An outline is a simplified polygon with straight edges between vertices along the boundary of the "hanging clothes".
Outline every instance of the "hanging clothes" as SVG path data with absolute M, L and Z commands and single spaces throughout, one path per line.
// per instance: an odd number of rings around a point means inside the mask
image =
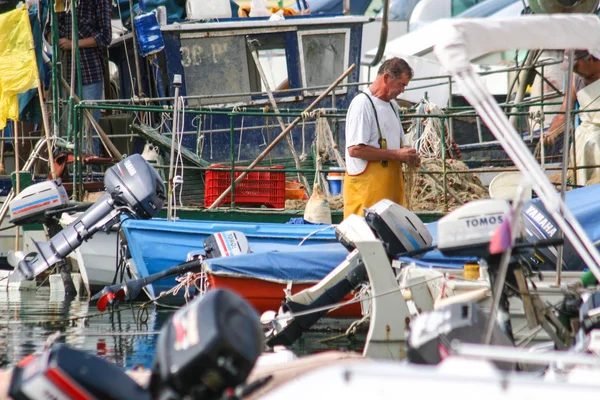
M 0 14 L 0 129 L 4 129 L 7 119 L 19 120 L 19 112 L 18 94 L 37 87 L 39 81 L 31 27 L 29 21 L 29 17 L 26 7 Z

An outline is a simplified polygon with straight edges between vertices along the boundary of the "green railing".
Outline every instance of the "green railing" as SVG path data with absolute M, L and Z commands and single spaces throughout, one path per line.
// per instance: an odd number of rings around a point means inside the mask
M 260 117 L 266 120 L 262 125 L 246 126 L 242 129 L 271 129 L 275 132 L 281 130 L 274 122 L 276 117 L 289 118 L 303 117 L 302 111 L 293 109 L 281 109 L 279 114 L 257 107 L 219 109 L 186 107 L 185 114 L 195 117 L 227 116 L 231 127 L 211 130 L 211 134 L 229 134 L 229 161 L 226 170 L 230 172 L 232 186 L 234 182 L 234 171 L 247 171 L 248 160 L 236 159 L 235 136 L 241 128 L 235 126 L 238 121 L 246 117 Z M 446 136 L 454 137 L 454 120 L 458 118 L 473 118 L 477 121 L 478 117 L 469 106 L 453 106 L 451 102 L 443 114 L 427 114 L 426 116 L 414 113 L 414 109 L 403 110 L 402 121 L 406 122 L 418 118 L 440 118 L 442 128 L 441 137 L 442 149 L 441 156 L 443 168 L 441 172 L 421 170 L 417 173 L 424 174 L 441 175 L 444 199 L 448 199 L 447 179 L 449 175 L 471 173 L 517 171 L 515 167 L 489 168 L 479 168 L 462 171 L 451 170 L 447 168 L 445 141 Z M 152 104 L 153 99 L 143 99 L 149 104 L 119 104 L 115 101 L 102 102 L 95 105 L 83 102 L 72 106 L 74 112 L 71 115 L 76 151 L 81 148 L 82 111 L 87 109 L 92 110 L 100 109 L 124 113 L 142 113 L 146 115 L 165 113 L 173 113 L 172 105 Z M 542 126 L 546 117 L 556 115 L 560 111 L 545 111 L 544 107 L 561 104 L 553 100 L 559 93 L 546 94 L 542 93 L 541 97 L 523 101 L 520 105 L 507 102 L 500 104 L 506 111 L 507 116 L 517 117 L 517 130 L 521 135 L 531 126 L 526 119 L 538 118 Z M 346 110 L 339 109 L 324 111 L 320 116 L 330 121 L 336 143 L 340 144 L 338 126 L 345 121 Z M 323 174 L 327 172 L 326 168 L 319 169 L 315 167 L 298 168 L 286 167 L 278 171 L 285 172 L 288 176 L 302 174 L 314 177 L 315 174 Z M 223 170 L 219 168 L 210 168 L 208 159 L 206 165 L 185 167 L 191 171 Z M 442 84 L 417 86 L 423 79 L 415 79 L 412 84 L 417 90 Z M 270 159 L 258 165 L 253 172 L 272 164 L 274 160 Z M 76 182 L 81 182 L 81 164 L 75 168 L 76 173 L 75 178 Z M 528 110 L 532 107 L 540 107 L 539 115 L 533 116 Z M 448 78 L 445 84 L 452 90 L 452 81 L 449 76 L 427 78 Z M 236 208 L 235 191 L 232 191 L 230 206 Z M 306 127 L 314 128 L 314 121 L 306 119 Z M 596 167 L 584 167 L 572 166 L 571 170 Z M 198 131 L 183 133 L 196 135 L 202 132 Z M 79 199 L 82 193 L 80 189 L 75 195 Z M 499 72 L 514 71 L 516 69 L 507 69 Z M 174 99 L 161 99 L 168 102 Z M 574 115 L 583 111 L 574 111 Z M 545 65 L 541 65 L 542 72 Z M 448 209 L 447 205 L 442 212 Z

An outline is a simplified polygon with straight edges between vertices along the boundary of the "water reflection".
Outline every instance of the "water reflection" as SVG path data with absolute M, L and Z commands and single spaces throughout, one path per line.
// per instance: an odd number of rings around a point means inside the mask
M 158 311 L 151 307 L 148 311 L 146 324 L 137 325 L 137 305 L 131 309 L 126 308 L 114 313 L 100 313 L 86 299 L 72 298 L 65 299 L 63 295 L 51 293 L 48 288 L 43 287 L 36 291 L 16 291 L 0 292 L 0 367 L 10 367 L 27 355 L 42 349 L 49 335 L 58 331 L 62 334 L 58 341 L 100 356 L 123 367 L 130 368 L 137 364 L 149 367 L 152 362 L 156 335 L 161 325 L 172 311 Z
M 146 323 L 140 324 L 139 304 L 134 304 L 132 308 L 123 307 L 116 313 L 101 313 L 96 310 L 95 303 L 89 303 L 87 298 L 64 298 L 64 295 L 50 291 L 48 287 L 42 287 L 35 291 L 0 291 L 0 368 L 12 367 L 27 355 L 43 349 L 48 337 L 58 331 L 62 334 L 58 341 L 99 356 L 127 369 L 140 365 L 150 368 L 153 360 L 158 331 L 172 313 L 172 309 L 149 307 L 143 319 Z M 292 349 L 299 355 L 313 353 L 330 349 L 340 349 L 352 351 L 361 351 L 364 340 L 364 333 L 351 341 L 339 335 L 340 331 L 326 331 L 307 333 Z

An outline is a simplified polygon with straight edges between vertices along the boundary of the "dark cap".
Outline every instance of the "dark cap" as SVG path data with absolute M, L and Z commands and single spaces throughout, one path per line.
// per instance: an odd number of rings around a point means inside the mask
M 579 60 L 584 58 L 588 56 L 590 56 L 590 54 L 588 50 L 574 50 L 573 53 L 573 65 Z M 565 71 L 568 69 L 568 51 L 570 50 L 565 50 L 564 53 L 564 60 L 562 64 L 561 65 L 561 69 Z

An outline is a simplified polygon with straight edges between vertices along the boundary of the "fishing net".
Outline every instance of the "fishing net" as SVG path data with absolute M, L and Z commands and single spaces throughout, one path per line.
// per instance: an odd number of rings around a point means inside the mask
M 456 144 L 449 138 L 447 125 L 441 117 L 427 117 L 427 115 L 440 116 L 444 114 L 442 110 L 434 104 L 423 99 L 416 109 L 416 113 L 424 116 L 414 119 L 406 135 L 407 142 L 418 151 L 421 159 L 420 168 L 404 165 L 405 193 L 405 204 L 407 208 L 416 211 L 444 211 L 456 208 L 471 200 L 489 198 L 488 192 L 476 175 L 468 172 L 468 167 L 460 160 L 460 153 Z M 446 159 L 446 187 L 444 187 L 443 163 L 441 159 L 444 152 Z
M 331 195 L 326 197 L 329 204 L 330 210 L 343 210 L 343 197 L 340 193 L 336 195 Z M 287 199 L 285 202 L 285 209 L 290 210 L 304 210 L 308 201 L 309 200 L 291 199 Z
M 411 179 L 405 179 L 405 196 L 410 209 L 414 211 L 444 211 L 446 202 L 448 211 L 454 209 L 472 200 L 489 198 L 488 192 L 479 179 L 474 173 L 468 172 L 468 167 L 462 161 L 450 159 L 446 161 L 446 190 L 444 190 L 443 175 L 443 164 L 441 159 L 435 158 L 421 158 L 421 164 L 419 170 L 428 172 L 424 173 L 408 172 L 413 175 Z

